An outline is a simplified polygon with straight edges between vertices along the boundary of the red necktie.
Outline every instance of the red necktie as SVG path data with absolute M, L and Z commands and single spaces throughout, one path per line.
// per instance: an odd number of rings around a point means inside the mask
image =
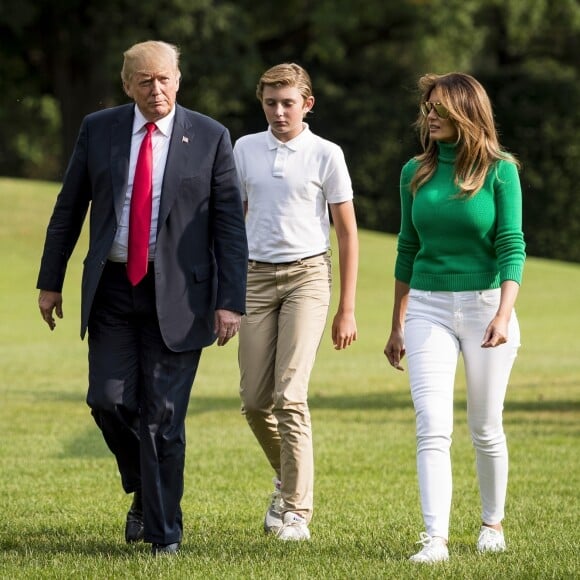
M 147 132 L 142 141 L 138 156 L 134 178 L 130 208 L 128 243 L 127 272 L 129 280 L 133 286 L 137 285 L 144 277 L 147 272 L 152 209 L 152 172 L 153 160 L 151 135 L 157 126 L 153 123 L 146 123 Z

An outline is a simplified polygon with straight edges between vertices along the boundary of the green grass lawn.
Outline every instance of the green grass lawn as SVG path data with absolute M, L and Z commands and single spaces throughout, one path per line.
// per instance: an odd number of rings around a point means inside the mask
M 271 473 L 239 411 L 236 343 L 205 350 L 190 405 L 184 500 L 184 540 L 179 557 L 152 559 L 146 545 L 127 546 L 123 540 L 124 517 L 130 501 L 122 492 L 115 465 L 86 407 L 86 344 L 79 339 L 79 283 L 85 240 L 72 257 L 64 292 L 64 317 L 52 334 L 39 316 L 35 285 L 46 225 L 59 187 L 54 184 L 0 178 L 0 536 L 0 578 L 502 578 L 579 578 L 580 400 L 580 265 L 529 258 L 517 307 L 523 341 L 506 400 L 505 417 L 511 465 L 505 526 L 508 550 L 505 554 L 480 556 L 475 550 L 480 510 L 472 449 L 466 425 L 464 379 L 458 373 L 453 453 L 454 495 L 450 537 L 450 562 L 423 568 L 407 562 L 422 528 L 415 469 L 414 417 L 405 373 L 392 371 L 382 353 L 390 323 L 395 237 L 362 230 L 357 316 L 359 339 L 348 351 L 334 352 L 327 331 L 310 385 L 316 460 L 315 512 L 311 543 L 283 544 L 263 535 L 262 520 L 271 489 Z

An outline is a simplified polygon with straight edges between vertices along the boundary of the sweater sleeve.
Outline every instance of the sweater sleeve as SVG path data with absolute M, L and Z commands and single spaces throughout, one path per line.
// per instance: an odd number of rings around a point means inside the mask
M 521 285 L 525 258 L 525 245 L 522 227 L 522 195 L 519 177 L 516 165 L 509 161 L 502 161 L 498 162 L 494 187 L 497 217 L 497 223 L 495 241 L 495 248 L 500 276 L 500 283 L 510 279 Z
M 395 265 L 395 278 L 400 281 L 409 284 L 413 271 L 413 266 L 416 255 L 420 247 L 420 243 L 418 235 L 412 221 L 412 215 L 413 195 L 410 189 L 410 183 L 417 167 L 416 163 L 413 159 L 406 163 L 401 172 L 400 181 L 401 215 L 401 223 L 397 247 L 397 257 Z

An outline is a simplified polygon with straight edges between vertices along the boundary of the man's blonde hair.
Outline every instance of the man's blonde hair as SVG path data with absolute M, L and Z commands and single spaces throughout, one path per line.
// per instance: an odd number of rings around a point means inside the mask
M 179 62 L 180 52 L 177 46 L 161 41 L 145 41 L 134 45 L 124 52 L 124 60 L 121 72 L 121 77 L 124 83 L 128 83 L 136 72 L 155 72 L 150 70 L 144 70 L 144 65 L 148 67 L 154 67 L 158 64 L 166 64 L 169 60 L 180 79 Z

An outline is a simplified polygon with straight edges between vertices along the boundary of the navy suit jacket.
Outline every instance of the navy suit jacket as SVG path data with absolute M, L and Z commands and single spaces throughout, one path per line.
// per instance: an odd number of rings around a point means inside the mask
M 248 254 L 243 213 L 229 134 L 226 128 L 211 118 L 176 105 L 175 119 L 162 186 L 154 267 L 157 309 L 161 332 L 166 345 L 174 351 L 199 349 L 212 343 L 216 338 L 213 330 L 215 309 L 225 309 L 244 313 Z M 90 208 L 89 248 L 84 263 L 82 282 L 81 337 L 85 336 L 94 296 L 117 230 L 127 188 L 134 103 L 94 112 L 84 118 L 48 227 L 37 285 L 38 289 L 61 292 L 69 259 L 78 240 L 87 212 Z

